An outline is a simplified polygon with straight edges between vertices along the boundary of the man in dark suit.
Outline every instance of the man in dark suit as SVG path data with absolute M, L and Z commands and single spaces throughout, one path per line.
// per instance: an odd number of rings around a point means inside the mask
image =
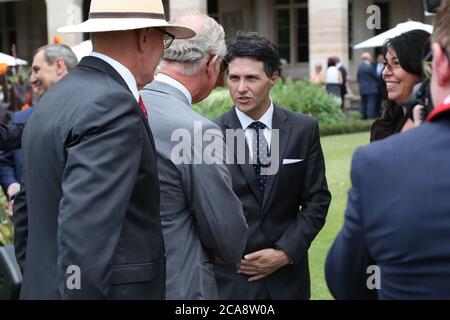
M 365 51 L 361 56 L 362 61 L 358 68 L 357 77 L 359 84 L 361 100 L 361 119 L 371 119 L 376 117 L 376 113 L 378 97 L 379 90 L 378 88 L 379 84 L 378 83 L 379 79 L 376 72 L 376 69 L 372 63 L 373 60 L 371 54 Z
M 159 189 L 154 142 L 147 122 L 145 108 L 139 98 L 138 89 L 153 80 L 153 74 L 165 47 L 169 46 L 175 36 L 189 37 L 195 34 L 190 29 L 170 26 L 165 20 L 163 5 L 158 1 L 113 2 L 106 0 L 92 0 L 88 21 L 79 25 L 60 28 L 59 32 L 90 32 L 94 50 L 90 56 L 84 58 L 76 68 L 46 92 L 28 120 L 23 136 L 23 188 L 16 198 L 14 218 L 17 232 L 25 234 L 26 249 L 21 299 L 164 299 L 165 268 L 163 239 L 159 212 Z M 24 211 L 28 214 L 27 222 L 23 222 Z
M 450 193 L 450 161 L 450 113 L 450 32 L 447 24 L 450 19 L 450 0 L 444 0 L 436 16 L 432 47 L 433 54 L 431 88 L 433 101 L 437 106 L 427 119 L 427 124 L 357 150 L 353 158 L 351 175 L 352 181 L 343 229 L 337 237 L 328 255 L 325 269 L 328 286 L 336 299 L 450 299 L 450 203 L 447 198 Z
M 279 57 L 277 47 L 267 39 L 255 33 L 242 33 L 229 46 L 226 60 L 229 64 L 228 84 L 235 106 L 229 111 L 215 120 L 222 130 L 244 130 L 244 150 L 240 149 L 238 144 L 233 147 L 238 164 L 230 165 L 233 183 L 233 190 L 242 202 L 249 229 L 246 246 L 239 271 L 217 259 L 216 272 L 220 297 L 224 299 L 308 299 L 310 295 L 310 279 L 308 261 L 308 250 L 313 240 L 324 225 L 331 197 L 327 187 L 324 161 L 319 138 L 319 130 L 316 120 L 303 114 L 291 112 L 274 105 L 269 96 L 270 90 L 276 82 L 280 73 Z M 246 156 L 243 164 L 239 159 L 243 151 Z M 270 168 L 279 169 L 268 175 Z
M 341 73 L 342 77 L 341 92 L 341 109 L 344 113 L 345 111 L 345 96 L 347 93 L 347 79 L 348 73 L 346 69 L 342 63 L 341 64 L 340 58 L 336 56 L 335 58 L 336 64 L 336 66 Z
M 377 57 L 376 71 L 378 79 L 378 86 L 379 92 L 377 98 L 376 113 L 376 117 L 381 116 L 383 105 L 384 103 L 387 98 L 387 92 L 386 83 L 383 78 L 382 73 L 384 69 L 385 65 L 384 64 L 385 58 L 383 54 L 379 54 Z
M 59 44 L 52 44 L 39 48 L 34 55 L 30 80 L 34 92 L 39 98 L 52 86 L 74 68 L 78 63 L 76 56 L 68 46 Z M 22 153 L 21 149 L 14 149 L 0 154 L 0 184 L 7 195 L 9 200 L 8 215 L 12 218 L 12 210 L 13 198 L 20 189 L 20 184 L 22 168 Z M 11 123 L 15 124 L 25 124 L 34 109 L 30 108 L 13 114 Z

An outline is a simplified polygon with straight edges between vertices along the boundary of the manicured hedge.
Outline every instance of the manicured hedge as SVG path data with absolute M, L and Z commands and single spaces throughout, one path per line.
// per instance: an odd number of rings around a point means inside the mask
M 320 124 L 331 123 L 336 123 L 343 122 L 345 117 L 341 111 L 339 103 L 334 98 L 326 93 L 320 86 L 312 84 L 306 81 L 295 81 L 288 79 L 283 83 L 280 79 L 272 90 L 270 95 L 275 103 L 289 110 L 314 116 Z M 224 88 L 216 88 L 207 99 L 192 108 L 209 119 L 213 119 L 222 114 L 230 109 L 233 103 L 229 95 L 228 89 Z
M 373 121 L 373 120 L 345 120 L 343 123 L 327 124 L 320 125 L 320 136 L 337 135 L 369 131 L 370 131 Z

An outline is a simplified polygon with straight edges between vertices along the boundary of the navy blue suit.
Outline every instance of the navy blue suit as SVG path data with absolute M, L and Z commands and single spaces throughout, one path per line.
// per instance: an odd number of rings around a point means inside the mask
M 20 183 L 21 176 L 22 170 L 22 153 L 21 149 L 15 149 L 13 150 L 4 152 L 0 154 L 0 183 L 4 191 L 6 192 L 8 187 L 13 183 Z M 25 124 L 31 114 L 33 109 L 31 108 L 26 110 L 15 113 L 14 114 L 11 122 L 14 124 Z
M 351 173 L 352 185 L 349 194 L 344 226 L 334 243 L 328 255 L 325 270 L 327 283 L 333 296 L 338 299 L 365 299 L 369 298 L 390 299 L 425 299 L 450 298 L 450 203 L 448 199 L 450 193 L 450 119 L 444 118 L 432 123 L 425 124 L 418 128 L 369 145 L 356 151 L 353 160 Z M 381 282 L 381 289 L 372 291 L 367 289 L 366 280 L 374 273 L 367 274 L 367 268 L 370 264 L 380 266 Z
M 360 65 L 358 69 L 357 75 L 357 79 L 359 83 L 361 99 L 361 115 L 362 119 L 373 118 L 376 116 L 376 106 L 378 97 L 379 89 L 379 78 L 376 72 L 374 65 L 363 61 Z

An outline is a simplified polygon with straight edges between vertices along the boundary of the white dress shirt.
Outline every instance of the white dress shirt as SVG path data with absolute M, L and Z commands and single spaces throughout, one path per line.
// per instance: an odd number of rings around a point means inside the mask
M 133 95 L 136 99 L 136 101 L 139 101 L 139 94 L 136 81 L 131 71 L 116 60 L 110 57 L 100 53 L 96 52 L 93 52 L 89 55 L 98 58 L 104 61 L 113 67 L 119 74 L 123 79 L 131 91 Z
M 192 105 L 192 97 L 189 91 L 188 90 L 183 84 L 176 80 L 171 77 L 161 73 L 160 73 L 155 77 L 155 81 L 157 81 L 165 83 L 173 87 L 174 87 L 183 93 L 187 99 L 189 103 L 189 105 Z
M 253 148 L 252 143 L 254 130 L 247 127 L 251 124 L 256 121 L 263 123 L 266 127 L 263 131 L 263 133 L 267 141 L 269 149 L 270 151 L 272 132 L 272 122 L 274 107 L 272 100 L 270 100 L 270 105 L 268 109 L 264 114 L 259 120 L 255 120 L 251 118 L 237 108 L 235 108 L 236 113 L 239 120 L 244 131 L 247 143 L 249 149 L 250 159 L 253 159 Z

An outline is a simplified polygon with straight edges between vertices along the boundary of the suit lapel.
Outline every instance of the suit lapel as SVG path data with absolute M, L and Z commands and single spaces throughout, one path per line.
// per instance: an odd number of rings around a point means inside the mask
M 262 203 L 262 196 L 257 184 L 256 175 L 252 164 L 250 164 L 249 154 L 248 147 L 246 139 L 245 140 L 245 164 L 240 163 L 238 164 L 244 175 L 247 181 L 247 182 L 254 194 L 260 204 Z M 242 129 L 241 124 L 236 114 L 234 107 L 229 111 L 225 122 L 225 126 L 229 129 Z M 235 156 L 234 160 L 236 163 L 238 158 L 237 155 L 238 151 L 235 143 L 234 152 L 234 156 Z
M 279 170 L 281 168 L 290 136 L 291 127 L 287 121 L 287 117 L 282 109 L 274 105 L 274 110 L 272 124 L 272 130 L 277 129 L 279 130 Z M 264 194 L 262 205 L 262 212 L 272 196 L 277 184 L 279 176 L 278 174 L 267 176 L 267 181 L 265 189 Z M 275 142 L 273 138 L 275 136 L 272 134 L 271 146 L 271 150 L 273 150 L 273 146 Z
M 87 56 L 82 59 L 79 64 L 80 67 L 86 67 L 98 70 L 99 71 L 108 74 L 112 79 L 120 84 L 128 91 L 132 94 L 130 89 L 120 74 L 108 63 L 103 60 L 96 57 L 91 56 Z M 140 107 L 138 102 L 136 102 L 136 106 L 141 114 L 141 120 L 143 121 L 151 142 L 154 149 L 155 147 L 154 142 L 148 122 L 143 113 Z

